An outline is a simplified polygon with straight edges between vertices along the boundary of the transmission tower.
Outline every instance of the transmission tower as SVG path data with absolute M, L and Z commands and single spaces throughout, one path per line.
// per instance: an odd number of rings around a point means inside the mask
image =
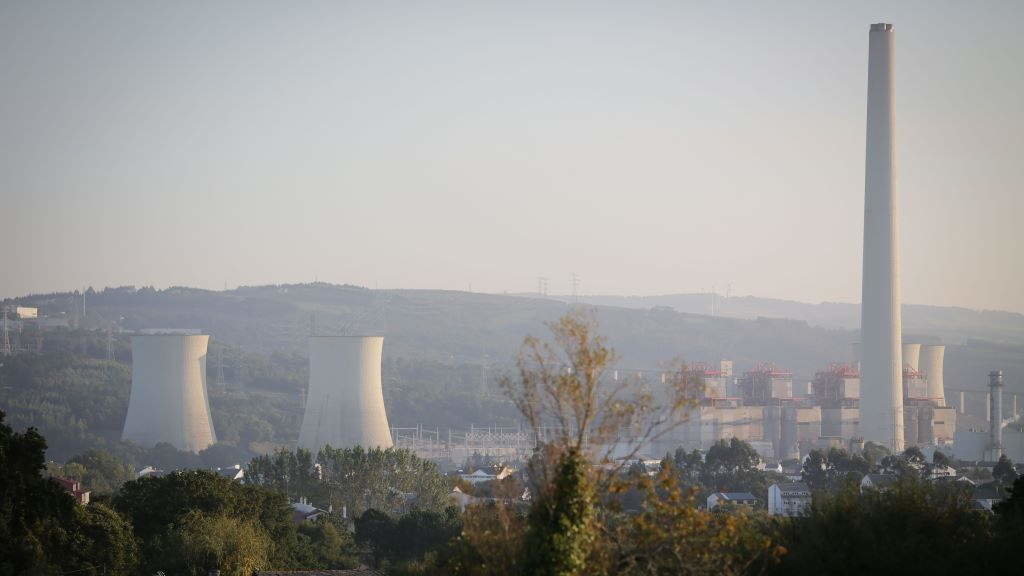
M 7 307 L 0 307 L 0 312 L 3 316 L 2 325 L 2 343 L 0 343 L 0 353 L 4 356 L 10 356 L 12 352 L 9 336 L 9 331 L 7 313 Z
M 223 351 L 223 346 L 218 346 L 218 355 L 217 378 L 217 382 L 218 386 L 223 387 L 225 386 L 224 372 Z
M 548 277 L 539 276 L 537 278 L 538 286 L 537 291 L 539 296 L 547 296 L 548 292 Z
M 113 329 L 108 327 L 106 337 L 106 359 L 109 361 L 115 361 L 113 344 L 114 343 L 113 334 Z
M 578 302 L 579 293 L 580 279 L 578 275 L 574 271 L 571 275 L 572 289 L 572 297 L 574 302 Z

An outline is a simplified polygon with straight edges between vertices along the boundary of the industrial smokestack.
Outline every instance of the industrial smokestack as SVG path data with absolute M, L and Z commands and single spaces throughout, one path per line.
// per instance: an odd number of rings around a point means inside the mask
M 869 62 L 866 155 L 861 341 L 862 345 L 860 434 L 866 439 L 880 443 L 896 453 L 904 450 L 900 295 L 899 274 L 898 202 L 895 181 L 893 52 L 894 34 L 891 24 L 872 24 L 869 34 Z
M 990 460 L 997 461 L 1003 453 L 1002 434 L 1002 395 L 1003 385 L 1002 372 L 997 370 L 989 373 L 989 406 L 990 438 Z
M 934 400 L 938 406 L 942 407 L 946 406 L 944 391 L 943 375 L 944 369 L 944 355 L 945 347 L 942 345 L 926 345 L 921 347 L 920 358 L 920 369 L 926 374 L 928 385 L 928 397 Z
M 206 380 L 206 359 L 209 336 L 184 334 L 153 334 L 132 336 L 132 386 L 122 439 L 148 448 L 165 441 L 180 450 L 198 452 L 217 442 L 208 403 Z
M 902 345 L 902 360 L 903 366 L 916 372 L 920 371 L 920 356 L 923 345 L 916 343 L 905 344 Z
M 381 371 L 383 336 L 351 336 L 329 337 L 316 336 L 310 338 L 309 358 L 310 362 L 309 389 L 303 422 L 299 438 L 299 446 L 315 453 L 326 444 L 336 448 L 347 448 L 359 445 L 365 448 L 392 447 L 392 439 L 383 401 Z

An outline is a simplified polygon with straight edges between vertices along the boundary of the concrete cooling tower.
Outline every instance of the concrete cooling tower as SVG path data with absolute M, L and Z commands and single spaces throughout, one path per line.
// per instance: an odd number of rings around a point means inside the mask
M 917 343 L 906 343 L 902 345 L 902 361 L 904 366 L 916 372 L 920 370 L 919 363 L 922 345 Z
M 162 334 L 132 336 L 132 385 L 127 415 L 121 438 L 147 448 L 161 442 L 169 443 L 180 450 L 198 452 L 217 442 L 208 402 L 206 382 L 206 359 L 209 335 Z
M 310 372 L 306 406 L 298 445 L 315 453 L 326 444 L 336 448 L 347 448 L 355 446 L 388 448 L 393 444 L 383 400 L 381 375 L 383 336 L 341 336 L 337 337 L 311 337 L 309 348 Z
M 928 384 L 928 397 L 937 402 L 938 406 L 946 406 L 944 394 L 944 381 L 943 377 L 944 363 L 944 354 L 945 346 L 941 345 L 925 345 L 921 347 L 920 362 L 920 370 L 924 372 L 926 376 Z

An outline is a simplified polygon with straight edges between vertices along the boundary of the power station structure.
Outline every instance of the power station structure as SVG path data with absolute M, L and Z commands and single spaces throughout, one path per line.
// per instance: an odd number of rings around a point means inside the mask
M 934 400 L 939 407 L 946 407 L 945 393 L 943 377 L 945 345 L 922 345 L 921 349 L 919 363 L 920 369 L 927 377 L 928 387 L 928 397 Z
M 904 450 L 903 376 L 898 220 L 898 199 L 896 186 L 894 132 L 894 75 L 893 71 L 894 33 L 892 24 L 871 24 L 869 41 L 863 264 L 861 326 L 861 374 L 860 429 L 864 439 L 879 443 L 896 453 Z
M 367 448 L 387 448 L 393 445 L 383 399 L 381 372 L 384 336 L 311 336 L 309 342 L 309 386 L 298 446 L 316 453 L 326 445 L 336 448 L 348 448 L 356 446 Z
M 207 392 L 206 363 L 209 336 L 177 332 L 168 333 L 141 334 L 132 336 L 132 384 L 127 414 L 121 440 L 130 441 L 147 448 L 163 442 L 183 451 L 198 452 L 217 442 L 212 421 Z

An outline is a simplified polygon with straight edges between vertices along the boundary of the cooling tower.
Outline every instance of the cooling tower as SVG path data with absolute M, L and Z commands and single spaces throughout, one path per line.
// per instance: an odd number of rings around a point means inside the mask
M 916 372 L 920 370 L 919 363 L 922 346 L 921 344 L 914 343 L 912 344 L 902 344 L 902 365 Z
M 161 334 L 132 336 L 132 387 L 122 438 L 144 447 L 151 447 L 160 442 L 166 442 L 181 450 L 198 452 L 216 442 L 207 395 L 206 380 L 206 358 L 209 335 Z
M 861 365 L 861 402 L 860 431 L 866 440 L 882 444 L 894 452 L 901 452 L 904 447 L 902 396 L 901 320 L 899 280 L 898 204 L 895 182 L 893 53 L 894 33 L 890 24 L 872 24 L 869 34 L 869 62 L 867 119 L 861 337 L 862 348 Z
M 920 362 L 920 370 L 924 372 L 927 378 L 928 386 L 928 397 L 935 401 L 938 406 L 946 406 L 944 394 L 943 372 L 944 368 L 944 351 L 945 347 L 942 345 L 926 345 L 921 347 Z
M 310 337 L 309 353 L 310 365 L 309 388 L 303 422 L 299 437 L 299 446 L 315 453 L 326 444 L 339 449 L 356 446 L 385 448 L 392 446 L 392 439 L 383 401 L 381 375 L 383 336 L 343 336 L 339 337 Z

